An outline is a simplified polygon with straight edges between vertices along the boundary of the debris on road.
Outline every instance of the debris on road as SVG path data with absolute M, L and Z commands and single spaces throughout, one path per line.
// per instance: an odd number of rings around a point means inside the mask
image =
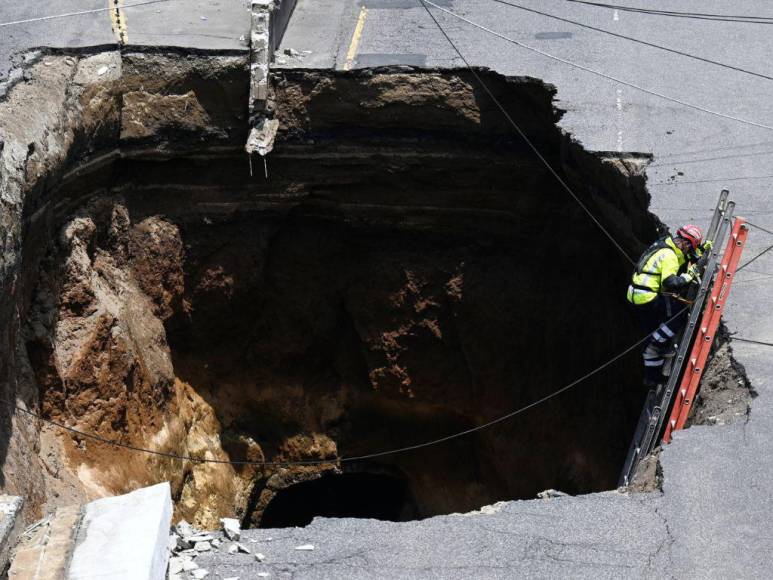
M 303 544 L 305 545 L 300 545 L 295 547 L 295 550 L 300 551 L 312 551 L 316 548 L 313 544 Z
M 250 550 L 245 546 L 239 542 L 235 542 L 229 546 L 228 551 L 229 554 L 244 553 L 250 554 Z
M 191 536 L 195 534 L 195 531 L 191 525 L 187 521 L 183 519 L 175 526 L 175 531 L 177 535 L 183 538 Z
M 220 520 L 223 532 L 229 540 L 236 541 L 240 540 L 241 532 L 240 525 L 238 520 L 234 518 L 221 518 Z
M 537 498 L 542 499 L 548 499 L 568 496 L 570 494 L 553 489 L 547 489 L 537 494 Z

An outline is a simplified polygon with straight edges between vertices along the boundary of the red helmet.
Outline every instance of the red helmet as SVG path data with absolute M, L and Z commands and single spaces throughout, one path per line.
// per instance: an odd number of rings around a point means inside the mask
M 677 231 L 677 236 L 678 236 L 688 241 L 694 252 L 699 247 L 703 240 L 703 235 L 701 230 L 697 225 L 689 224 L 684 226 Z

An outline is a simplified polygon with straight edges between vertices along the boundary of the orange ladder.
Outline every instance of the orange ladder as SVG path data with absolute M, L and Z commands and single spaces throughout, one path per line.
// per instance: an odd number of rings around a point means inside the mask
M 662 441 L 667 444 L 671 441 L 674 431 L 680 430 L 684 427 L 698 391 L 705 367 L 725 305 L 727 301 L 748 233 L 748 226 L 743 218 L 737 217 L 734 221 L 732 230 L 707 302 L 704 308 L 703 316 L 689 357 L 683 373 L 680 386 L 676 394 L 672 410 Z

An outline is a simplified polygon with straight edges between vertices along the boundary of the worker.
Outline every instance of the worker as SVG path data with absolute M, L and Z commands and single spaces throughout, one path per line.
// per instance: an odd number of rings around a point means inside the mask
M 703 235 L 699 227 L 689 224 L 678 230 L 675 236 L 668 235 L 659 239 L 646 250 L 636 265 L 632 280 L 627 292 L 627 298 L 635 307 L 643 332 L 651 334 L 643 349 L 644 382 L 647 387 L 654 387 L 662 381 L 662 369 L 666 357 L 673 356 L 675 337 L 685 323 L 686 311 L 677 316 L 683 305 L 676 299 L 680 294 L 684 294 L 690 284 L 699 280 L 697 262 L 702 253 L 711 248 L 711 242 L 703 243 Z

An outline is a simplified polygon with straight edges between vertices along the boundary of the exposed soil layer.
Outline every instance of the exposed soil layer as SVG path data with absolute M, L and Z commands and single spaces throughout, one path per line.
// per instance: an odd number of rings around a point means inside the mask
M 247 525 L 294 525 L 317 513 L 407 519 L 476 508 L 502 499 L 527 498 L 548 487 L 575 494 L 613 488 L 644 398 L 637 352 L 608 367 L 559 397 L 492 428 L 421 450 L 347 463 L 338 459 L 407 446 L 466 429 L 533 402 L 597 367 L 640 338 L 624 297 L 630 266 L 540 162 L 504 124 L 500 113 L 467 71 L 367 70 L 354 73 L 285 71 L 276 75 L 273 109 L 281 125 L 274 154 L 250 167 L 244 154 L 247 65 L 240 58 L 108 53 L 84 58 L 45 56 L 0 107 L 6 149 L 0 175 L 9 188 L 0 216 L 9 226 L 3 251 L 2 349 L 3 396 L 15 398 L 52 420 L 99 436 L 167 453 L 225 461 L 324 461 L 314 465 L 279 467 L 194 462 L 144 455 L 55 430 L 38 431 L 17 418 L 6 417 L 5 487 L 23 490 L 35 508 L 77 497 L 118 493 L 167 478 L 172 482 L 178 514 L 201 527 L 215 526 L 219 517 L 236 514 Z M 648 212 L 643 172 L 646 156 L 587 153 L 558 128 L 552 88 L 535 80 L 480 73 L 551 164 L 632 256 L 656 235 L 656 221 Z M 384 499 L 370 512 L 364 488 Z M 41 458 L 22 474 L 23 456 Z M 739 380 L 732 367 L 717 383 Z

